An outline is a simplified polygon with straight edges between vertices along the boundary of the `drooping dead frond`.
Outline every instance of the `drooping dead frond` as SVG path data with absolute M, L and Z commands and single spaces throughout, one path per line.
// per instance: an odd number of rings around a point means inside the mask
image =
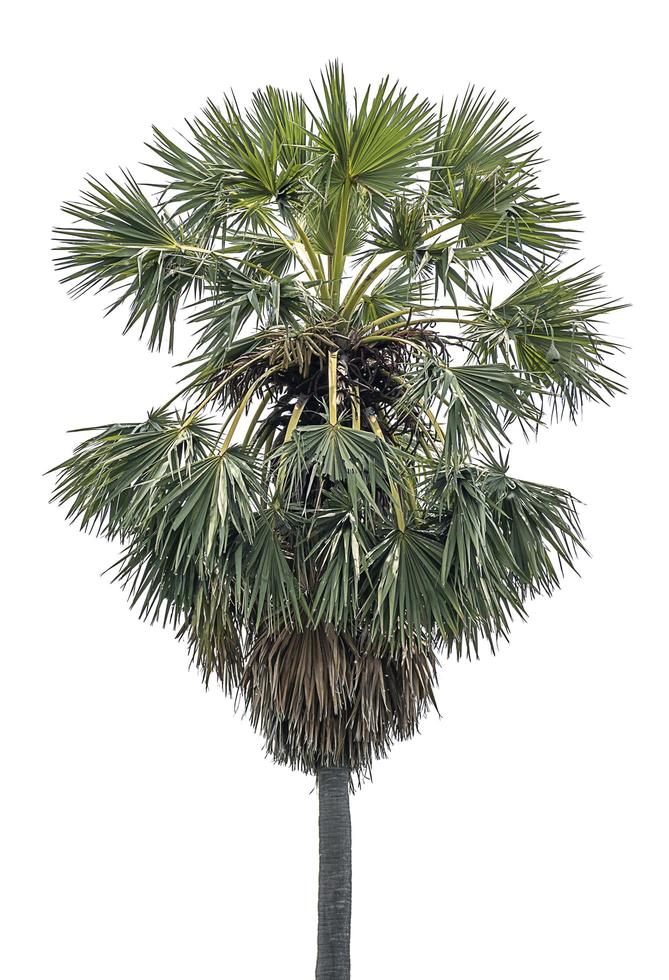
M 261 635 L 251 650 L 241 683 L 242 696 L 253 726 L 263 733 L 268 753 L 279 763 L 310 772 L 321 766 L 343 766 L 358 774 L 368 773 L 375 759 L 385 756 L 394 740 L 409 738 L 415 733 L 420 719 L 434 702 L 436 658 L 432 649 L 416 646 L 392 654 L 385 648 L 371 645 L 368 635 L 339 635 L 329 626 Z

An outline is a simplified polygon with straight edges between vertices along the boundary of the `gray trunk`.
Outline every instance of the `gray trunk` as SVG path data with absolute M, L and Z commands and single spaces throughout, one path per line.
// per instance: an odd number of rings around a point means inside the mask
M 318 953 L 316 971 L 316 980 L 350 980 L 351 869 L 351 828 L 349 804 L 349 771 L 344 768 L 320 768 L 318 772 L 319 812 L 319 883 L 318 906 Z

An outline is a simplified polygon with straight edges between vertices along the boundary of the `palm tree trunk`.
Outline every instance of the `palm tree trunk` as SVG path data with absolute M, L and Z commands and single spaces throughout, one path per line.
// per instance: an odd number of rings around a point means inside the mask
M 319 808 L 319 883 L 318 906 L 318 953 L 316 969 L 316 980 L 350 980 L 351 869 L 351 828 L 349 804 L 349 770 L 344 768 L 320 768 L 318 772 Z

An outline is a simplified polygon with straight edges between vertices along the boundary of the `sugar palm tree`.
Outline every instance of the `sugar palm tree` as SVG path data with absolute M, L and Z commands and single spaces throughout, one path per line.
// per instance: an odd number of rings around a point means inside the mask
M 74 294 L 109 288 L 151 348 L 172 347 L 179 311 L 186 306 L 195 341 L 177 396 L 140 421 L 95 427 L 57 469 L 55 497 L 82 526 L 120 543 L 116 577 L 144 618 L 172 624 L 204 676 L 240 699 L 274 761 L 317 776 L 320 807 L 320 862 L 317 978 L 349 978 L 351 872 L 349 795 L 396 740 L 410 738 L 434 700 L 438 655 L 470 656 L 508 634 L 510 621 L 536 593 L 551 593 L 582 546 L 574 498 L 567 491 L 514 478 L 509 473 L 507 447 L 515 430 L 527 438 L 553 418 L 578 418 L 585 400 L 606 401 L 622 387 L 608 357 L 618 346 L 598 329 L 600 320 L 617 307 L 603 298 L 599 275 L 563 258 L 576 246 L 577 208 L 539 190 L 537 134 L 502 101 L 471 88 L 445 112 L 386 81 L 349 100 L 342 69 L 329 64 L 311 101 L 269 87 L 256 93 L 245 112 L 232 97 L 206 107 L 181 139 L 153 131 L 153 182 L 141 186 L 129 173 L 88 183 L 80 201 L 63 206 L 75 223 L 57 230 L 57 263 Z

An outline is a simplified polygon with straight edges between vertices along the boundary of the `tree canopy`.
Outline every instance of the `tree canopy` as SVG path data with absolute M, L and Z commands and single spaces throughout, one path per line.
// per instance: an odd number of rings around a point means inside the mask
M 524 616 L 528 598 L 551 593 L 583 547 L 575 500 L 566 490 L 513 478 L 508 467 L 512 436 L 527 438 L 563 415 L 577 422 L 587 401 L 606 402 L 623 387 L 610 359 L 619 346 L 602 331 L 602 321 L 620 305 L 606 299 L 600 275 L 576 261 L 580 213 L 575 205 L 540 190 L 537 133 L 501 98 L 470 88 L 446 111 L 386 80 L 362 93 L 348 93 L 342 68 L 333 62 L 307 98 L 270 87 L 257 91 L 246 110 L 231 96 L 208 104 L 179 137 L 154 129 L 150 180 L 141 184 L 129 173 L 88 182 L 79 201 L 63 206 L 72 223 L 57 229 L 57 265 L 74 294 L 108 289 L 151 349 L 172 348 L 177 327 L 186 319 L 192 326 L 194 343 L 176 396 L 140 421 L 92 428 L 58 469 L 55 498 L 82 527 L 118 542 L 122 550 L 114 574 L 143 618 L 174 626 L 208 683 L 212 676 L 240 699 L 274 759 L 306 771 L 334 764 L 364 775 L 395 739 L 409 738 L 434 700 L 438 656 L 469 656 L 507 636 L 513 615 Z

